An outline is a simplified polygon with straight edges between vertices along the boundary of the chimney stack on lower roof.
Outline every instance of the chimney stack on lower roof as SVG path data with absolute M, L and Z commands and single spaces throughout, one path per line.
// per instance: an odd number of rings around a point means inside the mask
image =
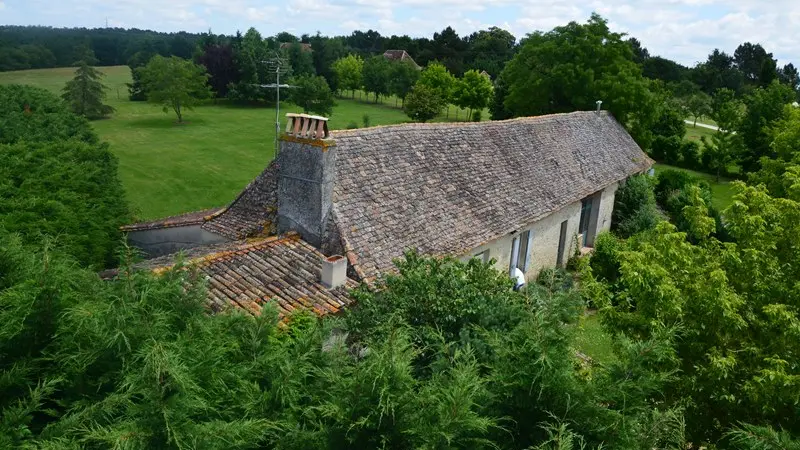
M 322 259 L 321 281 L 323 285 L 331 289 L 340 287 L 345 285 L 347 278 L 346 269 L 347 271 L 347 259 L 340 255 L 334 255 Z

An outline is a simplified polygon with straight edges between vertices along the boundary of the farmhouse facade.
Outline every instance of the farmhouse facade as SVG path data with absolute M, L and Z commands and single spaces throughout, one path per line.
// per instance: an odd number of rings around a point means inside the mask
M 319 264 L 305 267 L 305 271 L 323 273 L 325 256 L 343 255 L 350 278 L 343 283 L 370 282 L 395 269 L 392 262 L 410 248 L 427 255 L 494 260 L 496 269 L 508 272 L 519 267 L 529 280 L 536 277 L 541 269 L 564 264 L 571 254 L 592 246 L 597 234 L 610 228 L 615 192 L 620 181 L 647 170 L 653 164 L 619 123 L 608 112 L 581 112 L 480 123 L 408 124 L 329 132 L 325 117 L 290 114 L 277 158 L 226 208 L 205 211 L 127 227 L 129 241 L 155 256 L 197 246 L 207 247 L 249 239 L 294 233 L 318 253 Z M 256 294 L 253 288 L 234 287 L 240 294 L 227 297 L 232 304 Z M 230 283 L 242 283 L 235 275 L 224 279 Z

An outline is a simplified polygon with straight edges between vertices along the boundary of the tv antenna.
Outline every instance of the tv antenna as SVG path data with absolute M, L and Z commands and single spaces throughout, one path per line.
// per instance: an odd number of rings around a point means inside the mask
M 274 143 L 275 147 L 275 156 L 277 157 L 279 148 L 280 122 L 280 88 L 291 88 L 295 87 L 287 84 L 281 84 L 280 79 L 282 75 L 286 75 L 291 67 L 288 61 L 276 53 L 275 56 L 267 60 L 261 61 L 265 65 L 269 74 L 275 74 L 276 83 L 260 84 L 259 86 L 263 88 L 271 88 L 276 90 L 276 105 L 275 134 L 275 139 Z

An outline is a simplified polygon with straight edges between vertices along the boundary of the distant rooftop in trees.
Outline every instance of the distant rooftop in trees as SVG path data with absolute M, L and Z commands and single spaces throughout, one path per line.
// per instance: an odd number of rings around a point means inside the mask
M 300 46 L 303 51 L 311 52 L 313 51 L 312 47 L 310 43 L 303 43 L 289 42 L 285 42 L 280 44 L 280 48 L 281 50 L 290 48 L 292 46 L 296 44 Z
M 401 61 L 411 63 L 415 68 L 421 68 L 408 53 L 404 50 L 388 50 L 382 55 L 387 59 L 391 61 Z

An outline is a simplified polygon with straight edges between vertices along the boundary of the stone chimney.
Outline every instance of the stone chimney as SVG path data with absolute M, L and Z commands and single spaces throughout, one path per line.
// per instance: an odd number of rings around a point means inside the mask
M 287 128 L 280 138 L 279 152 L 277 156 L 278 174 L 278 232 L 296 231 L 309 243 L 318 248 L 323 244 L 324 232 L 331 209 L 336 157 L 335 144 L 329 137 L 327 118 L 302 114 L 287 114 Z
M 336 255 L 324 258 L 323 258 L 322 262 L 321 277 L 321 281 L 323 285 L 331 289 L 340 287 L 345 285 L 347 278 L 347 259 L 340 255 Z

